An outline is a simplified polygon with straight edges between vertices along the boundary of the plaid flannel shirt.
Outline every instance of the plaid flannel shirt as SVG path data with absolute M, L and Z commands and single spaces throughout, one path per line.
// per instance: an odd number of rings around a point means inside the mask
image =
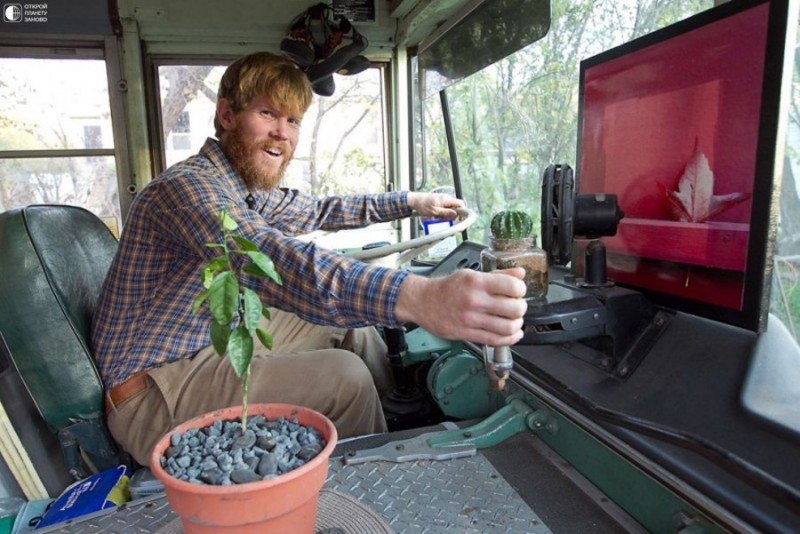
M 168 169 L 137 195 L 127 216 L 117 252 L 103 286 L 92 327 L 92 349 L 105 386 L 111 389 L 136 373 L 184 358 L 211 344 L 209 332 L 210 312 L 205 304 L 196 315 L 191 312 L 193 301 L 202 290 L 201 269 L 218 251 L 205 245 L 222 240 L 218 214 L 224 209 L 237 221 L 240 234 L 254 242 L 272 259 L 284 283 L 280 286 L 269 280 L 249 276 L 246 284 L 260 294 L 266 305 L 291 312 L 312 323 L 351 328 L 375 324 L 398 326 L 395 309 L 399 287 L 408 273 L 349 259 L 335 252 L 289 237 L 319 229 L 334 230 L 359 227 L 411 215 L 405 193 L 330 197 L 317 199 L 286 188 L 248 192 L 214 139 L 208 139 L 198 154 Z M 254 210 L 249 208 L 245 198 L 251 193 L 255 200 Z

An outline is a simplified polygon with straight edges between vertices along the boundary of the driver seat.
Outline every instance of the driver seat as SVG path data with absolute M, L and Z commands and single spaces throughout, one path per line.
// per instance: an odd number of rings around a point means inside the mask
M 117 240 L 101 220 L 84 208 L 62 205 L 33 205 L 0 213 L 0 320 L 0 358 L 15 368 L 36 410 L 46 424 L 32 421 L 56 435 L 69 474 L 74 480 L 128 462 L 107 431 L 103 404 L 104 389 L 90 350 L 89 338 L 92 319 L 103 282 L 117 248 Z M 19 402 L 19 391 L 13 399 L 2 398 L 4 404 Z M 40 447 L 41 443 L 25 444 L 29 452 Z M 39 438 L 42 442 L 52 441 L 52 435 Z M 36 412 L 26 416 L 35 420 Z M 18 418 L 21 409 L 13 409 Z M 47 488 L 52 493 L 60 488 Z

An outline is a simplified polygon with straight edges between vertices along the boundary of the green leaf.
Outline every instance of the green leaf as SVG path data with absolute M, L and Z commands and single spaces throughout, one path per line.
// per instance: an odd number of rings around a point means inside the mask
M 263 308 L 262 306 L 262 313 L 263 317 L 267 319 L 267 320 L 271 320 L 271 314 L 268 308 L 269 307 L 264 306 Z
M 198 295 L 194 300 L 192 307 L 192 314 L 196 314 L 199 310 L 202 305 L 206 300 L 208 295 L 208 291 L 204 291 Z
M 259 268 L 263 275 L 271 279 L 279 285 L 281 285 L 282 281 L 280 276 L 276 270 L 273 261 L 265 254 L 259 251 L 251 251 L 246 253 L 253 263 Z
M 270 332 L 262 328 L 258 328 L 256 331 L 256 335 L 262 344 L 264 346 L 268 349 L 271 350 L 273 346 L 273 338 Z
M 213 281 L 215 274 L 211 269 L 205 268 L 202 273 L 201 277 L 202 281 L 203 288 L 209 289 Z
M 262 278 L 267 278 L 267 274 L 259 267 L 253 263 L 249 263 L 242 268 L 242 272 L 255 276 Z
M 227 256 L 218 256 L 207 263 L 203 271 L 202 278 L 203 285 L 207 290 L 210 286 L 216 273 L 229 267 L 229 262 Z
M 235 220 L 230 216 L 229 216 L 227 212 L 223 210 L 220 215 L 221 224 L 224 230 L 231 231 L 238 229 L 238 226 Z
M 239 285 L 234 272 L 227 271 L 219 274 L 215 277 L 208 291 L 208 301 L 211 312 L 217 322 L 224 325 L 230 324 L 231 320 L 238 311 Z
M 216 353 L 220 356 L 224 356 L 227 348 L 231 331 L 228 325 L 221 325 L 216 322 L 211 322 L 210 332 L 211 340 Z
M 230 361 L 237 376 L 241 378 L 249 368 L 253 353 L 253 341 L 252 337 L 244 325 L 240 324 L 231 334 L 229 339 L 227 348 Z
M 216 271 L 220 271 L 229 268 L 228 258 L 224 255 L 220 255 L 209 261 L 206 265 L 206 270 Z
M 255 251 L 259 250 L 257 245 L 248 239 L 241 236 L 232 236 L 232 238 L 239 246 L 241 250 L 246 251 Z
M 251 289 L 245 288 L 243 293 L 244 313 L 244 323 L 248 331 L 253 332 L 258 328 L 262 312 L 262 304 L 259 295 Z

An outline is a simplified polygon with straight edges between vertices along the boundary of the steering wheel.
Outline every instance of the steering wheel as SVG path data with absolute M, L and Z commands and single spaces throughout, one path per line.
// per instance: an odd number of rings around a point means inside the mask
M 352 258 L 367 262 L 389 256 L 393 254 L 398 254 L 393 263 L 397 266 L 401 265 L 424 252 L 440 241 L 465 230 L 474 224 L 477 219 L 477 214 L 472 210 L 465 208 L 457 208 L 457 222 L 446 229 L 405 241 L 370 249 L 349 252 L 344 255 Z

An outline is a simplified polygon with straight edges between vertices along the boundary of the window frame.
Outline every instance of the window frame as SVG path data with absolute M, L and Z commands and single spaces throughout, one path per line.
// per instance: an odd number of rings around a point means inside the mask
M 10 159 L 58 158 L 113 157 L 116 169 L 120 219 L 120 225 L 124 222 L 135 189 L 132 185 L 128 151 L 126 140 L 126 125 L 123 98 L 124 84 L 120 71 L 119 48 L 115 37 L 76 39 L 55 36 L 44 44 L 39 41 L 28 43 L 23 40 L 14 40 L 20 44 L 8 45 L 0 41 L 0 57 L 17 59 L 100 60 L 105 62 L 111 120 L 111 127 L 113 146 L 109 148 L 0 150 L 0 160 Z

